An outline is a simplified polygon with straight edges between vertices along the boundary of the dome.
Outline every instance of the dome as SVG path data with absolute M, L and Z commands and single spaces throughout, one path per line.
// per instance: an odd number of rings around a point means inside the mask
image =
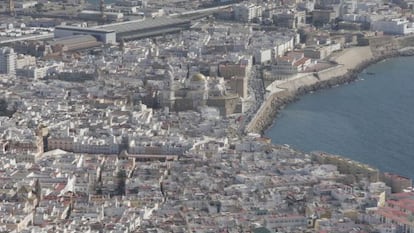
M 199 73 L 197 73 L 193 75 L 191 79 L 191 81 L 195 82 L 199 82 L 207 80 L 206 79 L 206 78 L 203 74 Z

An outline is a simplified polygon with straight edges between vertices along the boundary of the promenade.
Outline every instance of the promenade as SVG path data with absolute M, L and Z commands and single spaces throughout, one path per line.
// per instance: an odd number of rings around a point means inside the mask
M 332 80 L 340 77 L 344 77 L 360 67 L 362 65 L 368 65 L 370 61 L 374 59 L 374 56 L 369 46 L 365 46 L 361 47 L 356 47 L 348 48 L 333 54 L 330 58 L 330 60 L 337 64 L 336 66 L 323 70 L 317 72 L 301 73 L 291 78 L 284 80 L 277 80 L 270 84 L 266 89 L 266 94 L 265 98 L 257 112 L 246 127 L 245 131 L 248 133 L 260 133 L 264 130 L 271 124 L 279 109 L 288 103 L 295 100 L 297 95 L 303 88 L 310 87 L 316 84 Z

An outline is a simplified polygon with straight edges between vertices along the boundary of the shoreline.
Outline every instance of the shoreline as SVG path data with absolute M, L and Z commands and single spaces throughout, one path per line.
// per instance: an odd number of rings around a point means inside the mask
M 261 134 L 262 138 L 266 131 L 276 122 L 278 113 L 287 105 L 299 100 L 301 96 L 312 92 L 334 87 L 342 84 L 354 82 L 360 73 L 369 66 L 380 62 L 390 58 L 409 56 L 414 56 L 414 40 L 408 43 L 403 39 L 414 39 L 414 36 L 408 36 L 399 40 L 394 40 L 390 43 L 400 43 L 396 46 L 391 46 L 385 49 L 381 48 L 377 51 L 368 45 L 371 55 L 369 59 L 357 61 L 352 57 L 354 65 L 350 67 L 343 63 L 342 72 L 344 67 L 348 67 L 344 73 L 340 75 L 333 75 L 330 73 L 322 79 L 318 77 L 316 81 L 308 85 L 302 83 L 302 85 L 292 85 L 291 89 L 285 86 L 281 88 L 275 80 L 271 85 L 276 82 L 275 89 L 266 96 L 261 105 L 251 120 L 244 129 L 246 134 L 251 133 Z M 343 155 L 337 155 L 319 151 L 308 152 L 318 161 L 324 164 L 330 164 L 337 165 L 341 163 L 352 170 L 357 169 L 368 175 L 371 181 L 381 181 L 386 182 L 385 175 L 390 173 L 379 170 L 377 167 L 354 160 L 350 159 Z M 350 173 L 344 172 L 353 180 L 359 178 Z M 400 176 L 399 174 L 394 174 L 410 181 L 412 178 Z M 341 67 L 333 67 L 336 71 L 341 70 Z M 278 144 L 271 143 L 275 146 Z M 385 44 L 386 47 L 390 44 Z M 287 80 L 289 83 L 291 80 Z
M 263 136 L 268 128 L 269 128 L 275 123 L 278 113 L 287 105 L 300 99 L 300 97 L 309 93 L 337 86 L 355 81 L 360 73 L 369 66 L 390 58 L 402 56 L 410 56 L 414 55 L 414 48 L 392 50 L 377 56 L 372 55 L 367 59 L 363 59 L 359 61 L 353 61 L 353 64 L 346 64 L 346 63 L 314 73 L 308 73 L 300 77 L 282 81 L 275 81 L 267 87 L 271 90 L 267 94 L 260 107 L 252 119 L 247 125 L 245 129 L 245 133 L 256 133 Z M 354 57 L 346 57 L 346 53 L 355 53 L 356 49 L 362 47 L 354 47 L 343 51 L 334 61 L 343 60 L 346 62 Z
M 245 128 L 245 133 L 254 133 L 259 134 L 263 137 L 266 131 L 276 123 L 277 116 L 284 107 L 289 104 L 299 100 L 301 96 L 305 95 L 312 92 L 334 87 L 344 84 L 353 82 L 358 79 L 359 74 L 365 69 L 371 65 L 375 64 L 390 58 L 408 56 L 414 56 L 414 47 L 404 46 L 405 47 L 390 50 L 376 55 L 371 54 L 371 58 L 358 61 L 353 60 L 354 65 L 350 67 L 343 64 L 337 67 L 331 68 L 334 72 L 328 72 L 328 76 L 316 77 L 314 73 L 312 76 L 318 80 L 311 83 L 299 83 L 302 85 L 297 85 L 293 79 L 294 84 L 281 87 L 280 83 L 275 85 L 275 89 L 266 96 L 257 112 Z M 342 181 L 350 184 L 367 176 L 371 182 L 376 182 L 380 181 L 386 183 L 390 183 L 388 176 L 396 175 L 410 182 L 412 178 L 403 176 L 397 173 L 391 173 L 381 170 L 377 167 L 348 158 L 344 155 L 332 154 L 328 152 L 316 151 L 310 151 L 309 153 L 314 160 L 322 164 L 331 164 L 342 168 L 341 173 L 346 174 Z M 343 70 L 346 69 L 344 73 L 339 75 L 332 75 Z M 358 170 L 357 174 L 363 174 L 362 176 L 353 174 Z M 272 145 L 278 145 L 272 142 L 271 142 Z M 303 76 L 299 78 L 307 78 Z M 292 149 L 297 150 L 293 146 Z

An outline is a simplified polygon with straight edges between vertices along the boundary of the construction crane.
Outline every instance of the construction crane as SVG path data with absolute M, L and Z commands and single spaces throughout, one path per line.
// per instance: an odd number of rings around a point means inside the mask
M 14 2 L 14 0 L 8 0 L 8 5 L 7 10 L 10 15 L 13 16 L 15 15 Z

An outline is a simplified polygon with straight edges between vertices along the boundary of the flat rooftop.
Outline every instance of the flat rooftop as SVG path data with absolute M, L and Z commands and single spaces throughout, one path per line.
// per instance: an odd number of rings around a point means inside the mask
M 50 45 L 63 44 L 69 45 L 83 43 L 93 42 L 97 42 L 96 38 L 90 35 L 73 35 L 75 36 L 70 36 L 56 39 L 52 41 L 49 42 Z
M 189 23 L 190 21 L 189 20 L 181 19 L 166 17 L 161 17 L 157 18 L 151 18 L 130 21 L 116 23 L 104 25 L 102 25 L 94 27 L 94 29 L 108 30 L 112 30 L 116 32 L 117 33 L 124 33 L 143 30 L 172 25 L 180 24 L 185 23 Z
M 57 30 L 59 29 L 66 30 L 64 29 L 68 30 L 84 32 L 101 33 L 111 33 L 116 32 L 113 30 L 97 28 L 88 28 L 84 27 L 66 26 L 56 26 L 55 29 Z
M 38 35 L 27 35 L 19 37 L 14 38 L 8 37 L 0 37 L 0 45 L 19 41 L 34 41 L 50 39 L 54 37 L 53 33 L 46 33 L 48 34 Z

